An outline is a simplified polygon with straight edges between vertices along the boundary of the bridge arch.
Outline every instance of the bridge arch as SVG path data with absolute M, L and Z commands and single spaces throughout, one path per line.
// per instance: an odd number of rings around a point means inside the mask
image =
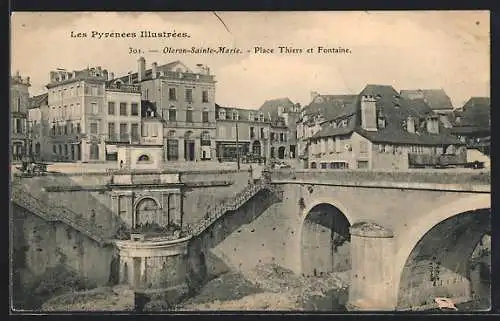
M 352 222 L 344 206 L 327 199 L 317 199 L 308 205 L 304 211 L 305 215 L 303 216 L 300 241 L 301 273 L 306 276 L 320 276 L 326 273 L 335 272 L 346 271 L 350 269 L 350 234 L 349 229 Z
M 395 258 L 394 285 L 396 308 L 402 310 L 431 305 L 435 297 L 443 296 L 452 298 L 457 302 L 463 302 L 471 300 L 474 294 L 474 288 L 478 284 L 472 284 L 469 268 L 469 261 L 473 252 L 485 234 L 491 231 L 490 211 L 491 201 L 489 194 L 478 194 L 460 200 L 434 210 L 412 223 L 411 228 L 397 235 L 397 250 Z

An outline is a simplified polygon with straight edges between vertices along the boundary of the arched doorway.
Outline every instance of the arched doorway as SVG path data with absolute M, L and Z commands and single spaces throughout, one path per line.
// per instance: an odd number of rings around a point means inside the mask
M 184 154 L 185 160 L 190 161 L 194 161 L 195 159 L 195 142 L 193 138 L 193 132 L 189 131 L 185 133 L 184 138 Z
M 481 240 L 487 235 L 491 233 L 490 209 L 484 208 L 454 215 L 445 219 L 431 227 L 413 246 L 408 256 L 396 258 L 396 267 L 401 266 L 401 259 L 405 260 L 403 268 L 396 271 L 399 282 L 397 300 L 397 309 L 401 310 L 434 305 L 434 297 L 447 297 L 458 303 L 474 300 L 481 305 L 490 306 L 490 287 L 489 280 L 481 279 L 479 267 L 474 271 L 477 262 L 481 262 L 483 269 L 485 262 L 491 269 L 491 258 L 481 251 Z
M 285 147 L 282 146 L 278 148 L 278 158 L 280 159 L 284 159 L 285 157 Z
M 256 155 L 261 156 L 261 145 L 260 141 L 254 141 L 252 147 L 252 154 Z
M 350 224 L 348 219 L 338 208 L 330 204 L 324 203 L 320 203 L 312 208 L 307 214 L 303 222 L 301 240 L 301 250 L 302 274 L 306 276 L 320 276 L 326 273 L 346 271 L 350 269 Z
M 135 226 L 143 225 L 149 223 L 149 224 L 154 223 L 158 223 L 161 213 L 161 209 L 158 202 L 154 198 L 146 197 L 137 202 L 136 206 L 135 215 Z
M 96 143 L 92 143 L 90 146 L 90 159 L 93 160 L 98 160 L 99 158 L 99 145 Z M 58 146 L 60 147 L 60 154 L 62 154 L 61 147 L 62 146 Z

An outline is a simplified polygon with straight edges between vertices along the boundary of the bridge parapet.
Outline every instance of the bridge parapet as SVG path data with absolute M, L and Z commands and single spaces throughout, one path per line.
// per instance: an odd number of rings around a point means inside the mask
M 392 172 L 388 171 L 341 170 L 343 171 L 321 170 L 305 170 L 282 169 L 275 170 L 270 173 L 272 183 L 287 183 L 316 184 L 375 187 L 413 188 L 420 189 L 449 189 L 466 190 L 482 192 L 489 192 L 491 183 L 491 176 L 489 171 L 474 172 L 454 171 L 397 171 Z

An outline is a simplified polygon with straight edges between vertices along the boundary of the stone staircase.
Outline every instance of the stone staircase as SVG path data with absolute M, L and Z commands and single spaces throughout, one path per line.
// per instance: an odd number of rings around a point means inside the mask
M 192 225 L 185 226 L 183 229 L 185 234 L 190 235 L 194 237 L 200 234 L 222 216 L 229 211 L 233 211 L 239 208 L 260 191 L 266 189 L 272 191 L 281 201 L 282 195 L 281 191 L 271 184 L 268 178 L 264 178 L 253 184 L 249 184 L 246 188 L 229 201 L 218 203 L 215 207 L 208 210 L 204 218 Z
M 44 220 L 52 222 L 60 222 L 69 226 L 94 240 L 101 245 L 108 244 L 109 240 L 104 236 L 104 232 L 95 226 L 89 221 L 81 217 L 81 215 L 63 206 L 58 206 L 42 200 L 32 195 L 25 187 L 17 185 L 12 185 L 11 194 L 11 201 L 17 205 L 26 209 Z

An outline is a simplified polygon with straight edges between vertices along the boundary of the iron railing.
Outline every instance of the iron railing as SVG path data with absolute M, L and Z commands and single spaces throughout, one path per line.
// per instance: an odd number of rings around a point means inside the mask
M 277 190 L 270 183 L 269 177 L 265 177 L 254 184 L 248 185 L 244 190 L 239 193 L 229 201 L 222 201 L 213 208 L 209 208 L 204 217 L 197 222 L 191 225 L 185 225 L 183 228 L 183 235 L 187 235 L 196 236 L 203 232 L 207 228 L 226 213 L 229 211 L 234 211 L 240 207 L 260 191 L 264 189 L 267 189 L 278 195 L 278 196 L 282 194 Z

